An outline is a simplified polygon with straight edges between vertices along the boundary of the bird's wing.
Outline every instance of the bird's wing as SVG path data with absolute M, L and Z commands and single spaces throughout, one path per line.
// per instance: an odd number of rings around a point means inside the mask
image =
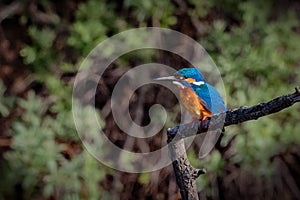
M 222 99 L 222 98 L 217 90 L 211 85 L 207 83 L 204 84 L 199 86 L 193 86 L 193 89 L 199 97 L 201 102 L 204 107 L 214 114 L 220 113 L 226 111 L 226 108 Z
M 208 110 L 211 110 L 209 109 L 210 107 L 210 106 L 208 102 L 204 100 L 199 97 L 201 104 Z
M 207 86 L 205 85 L 207 84 L 204 84 L 200 86 L 196 85 L 191 86 L 196 93 L 199 98 L 201 103 L 207 110 L 211 111 L 212 103 L 212 99 L 211 99 L 209 90 Z

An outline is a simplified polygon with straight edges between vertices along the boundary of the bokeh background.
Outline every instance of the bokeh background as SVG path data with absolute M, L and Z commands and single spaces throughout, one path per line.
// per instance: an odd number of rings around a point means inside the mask
M 100 163 L 85 150 L 77 134 L 72 117 L 71 106 L 72 86 L 80 63 L 97 44 L 107 38 L 122 31 L 139 27 L 153 26 L 170 28 L 181 32 L 195 39 L 206 49 L 217 65 L 223 77 L 229 109 L 260 103 L 281 95 L 293 92 L 293 88 L 300 84 L 300 2 L 295 0 L 238 1 L 170 0 L 153 1 L 125 0 L 118 1 L 76 0 L 65 1 L 51 0 L 0 0 L 0 7 L 0 159 L 0 199 L 178 199 L 179 195 L 171 165 L 152 173 L 130 174 L 111 169 Z M 197 148 L 192 146 L 188 151 L 189 160 L 196 167 L 205 167 L 208 172 L 196 181 L 201 199 L 300 199 L 300 108 L 298 104 L 285 110 L 258 120 L 226 128 L 226 133 L 211 154 L 201 161 L 197 157 Z M 106 71 L 99 84 L 96 99 L 96 106 L 102 121 L 105 126 L 103 130 L 116 145 L 138 152 L 141 147 L 140 142 L 123 134 L 115 124 L 109 108 L 110 97 L 115 84 L 124 73 L 137 65 L 152 62 L 163 63 L 176 69 L 189 66 L 185 61 L 167 52 L 150 50 L 144 50 L 130 53 L 119 58 Z M 143 148 L 156 150 L 166 143 L 165 129 L 177 125 L 180 119 L 178 101 L 170 91 L 157 85 L 150 85 L 138 89 L 130 100 L 132 118 L 141 126 L 149 123 L 148 109 L 155 103 L 163 104 L 168 113 L 167 123 L 162 131 L 142 144 Z M 83 123 L 88 123 L 89 119 L 83 117 Z

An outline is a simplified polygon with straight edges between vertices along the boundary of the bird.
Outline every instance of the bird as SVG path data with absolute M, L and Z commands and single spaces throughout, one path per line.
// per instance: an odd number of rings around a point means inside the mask
M 197 119 L 201 119 L 201 125 L 206 118 L 219 113 L 226 111 L 226 107 L 222 98 L 219 92 L 211 85 L 205 81 L 200 71 L 196 68 L 184 68 L 179 70 L 172 76 L 157 78 L 153 80 L 160 81 L 170 81 L 179 88 L 179 99 L 182 104 L 185 108 L 191 115 L 194 118 L 190 124 L 192 125 Z

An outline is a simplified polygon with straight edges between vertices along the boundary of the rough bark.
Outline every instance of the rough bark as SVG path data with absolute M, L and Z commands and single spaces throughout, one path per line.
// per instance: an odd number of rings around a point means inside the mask
M 195 200 L 199 199 L 198 197 L 198 193 L 195 181 L 198 176 L 205 173 L 205 170 L 201 169 L 196 169 L 192 166 L 190 165 L 186 152 L 183 139 L 177 141 L 169 143 L 169 147 L 171 155 L 172 160 L 174 160 L 172 164 L 175 173 L 177 185 L 179 186 L 181 195 L 183 200 L 187 199 L 191 199 Z

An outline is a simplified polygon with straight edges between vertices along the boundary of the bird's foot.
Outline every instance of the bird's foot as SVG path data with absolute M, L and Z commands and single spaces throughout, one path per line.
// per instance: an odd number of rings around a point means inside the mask
M 202 118 L 200 124 L 201 128 L 203 126 L 204 122 L 207 117 L 205 116 L 203 117 Z

